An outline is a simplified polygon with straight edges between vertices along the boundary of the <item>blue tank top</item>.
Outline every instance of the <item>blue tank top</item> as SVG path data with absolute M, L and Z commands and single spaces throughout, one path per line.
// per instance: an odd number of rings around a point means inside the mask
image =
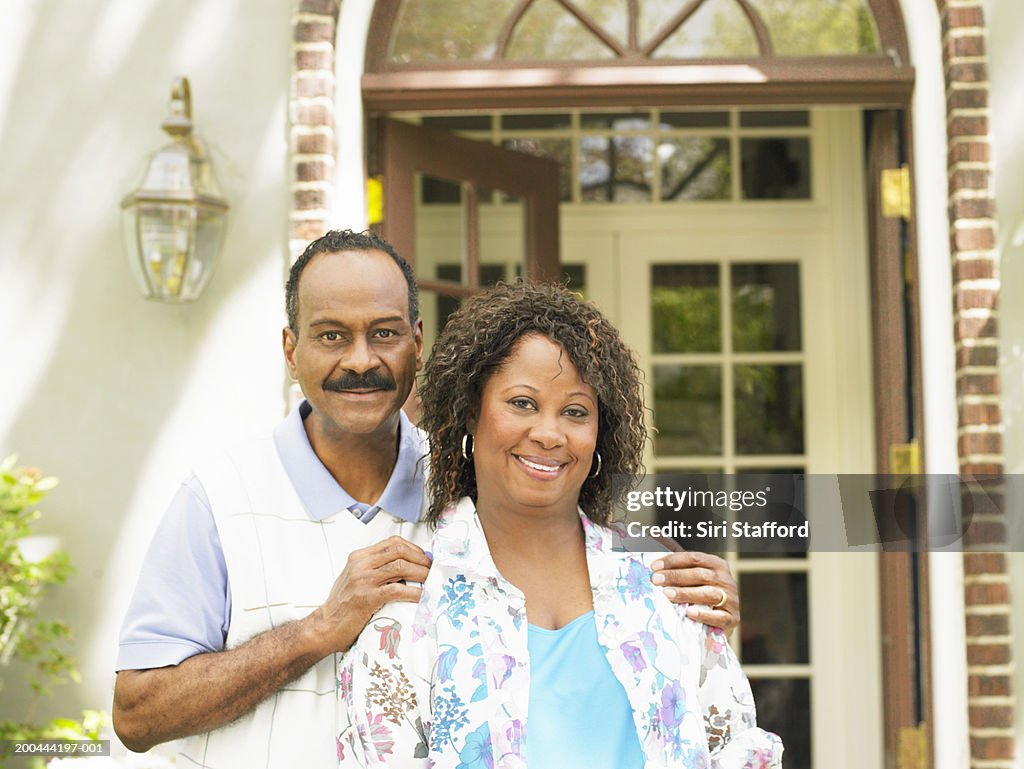
M 528 625 L 528 647 L 530 663 L 530 687 L 528 721 L 526 733 L 526 758 L 529 769 L 643 769 L 644 758 L 625 690 L 613 673 L 598 640 L 594 611 L 590 611 L 556 631 Z

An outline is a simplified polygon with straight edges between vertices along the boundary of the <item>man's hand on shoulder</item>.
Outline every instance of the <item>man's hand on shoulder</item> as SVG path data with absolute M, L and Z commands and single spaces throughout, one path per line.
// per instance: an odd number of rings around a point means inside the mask
M 352 552 L 343 570 L 336 580 L 326 601 L 304 621 L 315 635 L 324 653 L 343 652 L 351 646 L 374 614 L 385 604 L 396 601 L 418 602 L 422 591 L 419 586 L 425 581 L 431 561 L 423 549 L 397 535 L 375 544 Z
M 726 561 L 714 555 L 693 551 L 671 552 L 659 558 L 652 566 L 654 572 L 652 579 L 655 584 L 663 587 L 667 596 L 673 603 L 688 604 L 687 614 L 690 618 L 708 625 L 721 628 L 729 635 L 740 621 L 740 608 L 737 584 Z

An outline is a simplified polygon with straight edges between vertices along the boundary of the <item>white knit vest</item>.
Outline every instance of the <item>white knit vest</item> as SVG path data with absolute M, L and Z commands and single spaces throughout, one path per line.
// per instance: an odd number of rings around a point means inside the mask
M 284 469 L 271 437 L 247 443 L 201 465 L 195 472 L 208 495 L 226 561 L 232 606 L 226 649 L 235 648 L 260 633 L 304 617 L 323 602 L 351 552 L 396 534 L 424 546 L 431 540 L 428 528 L 420 524 L 410 524 L 381 511 L 369 524 L 360 523 L 347 508 L 319 522 L 310 520 Z M 177 760 L 177 767 L 215 769 L 334 769 L 336 762 L 335 732 L 337 716 L 334 655 L 329 656 L 229 726 L 188 739 Z

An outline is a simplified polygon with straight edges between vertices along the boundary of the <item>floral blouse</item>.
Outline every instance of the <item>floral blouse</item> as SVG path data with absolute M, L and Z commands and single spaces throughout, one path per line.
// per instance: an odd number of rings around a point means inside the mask
M 337 691 L 340 702 L 337 753 L 341 769 L 384 766 L 450 769 L 524 769 L 530 679 L 524 594 L 501 576 L 493 563 L 472 500 L 465 498 L 443 514 L 433 539 L 433 561 L 419 604 L 397 603 L 384 606 L 337 665 Z M 722 632 L 690 620 L 650 582 L 651 571 L 638 554 L 613 551 L 613 531 L 593 524 L 581 512 L 599 641 L 614 674 L 626 690 L 647 768 L 684 767 L 691 769 L 781 769 L 782 744 L 777 736 L 757 727 L 751 689 Z

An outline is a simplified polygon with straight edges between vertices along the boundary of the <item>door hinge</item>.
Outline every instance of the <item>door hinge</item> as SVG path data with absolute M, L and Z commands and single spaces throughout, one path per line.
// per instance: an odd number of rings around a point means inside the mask
M 883 218 L 900 218 L 910 222 L 911 215 L 910 175 L 908 166 L 904 165 L 899 168 L 882 170 L 880 183 L 881 191 L 882 212 Z
M 927 729 L 927 725 L 923 722 L 915 727 L 904 727 L 899 730 L 899 739 L 897 769 L 928 769 L 929 763 L 929 755 Z
M 915 475 L 921 473 L 921 460 L 919 444 L 916 439 L 908 443 L 890 445 L 889 451 L 889 473 L 895 475 Z
M 370 177 L 366 179 L 366 193 L 367 223 L 370 225 L 380 224 L 383 220 L 383 182 L 381 177 Z

